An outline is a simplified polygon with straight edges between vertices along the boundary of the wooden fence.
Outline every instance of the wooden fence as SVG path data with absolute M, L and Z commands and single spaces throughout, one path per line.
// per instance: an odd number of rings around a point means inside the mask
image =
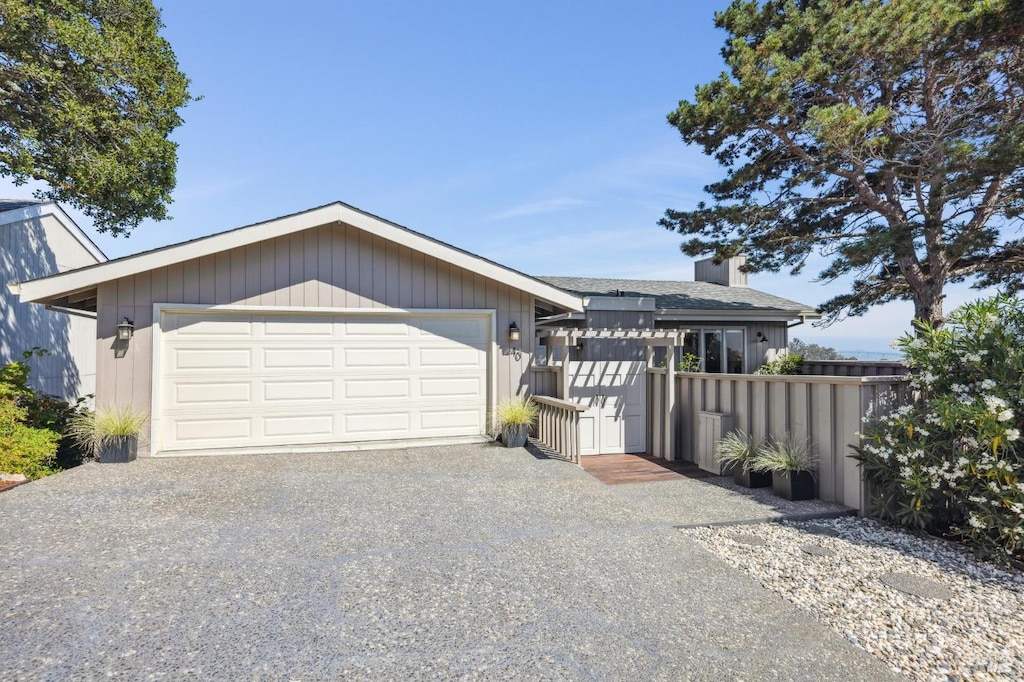
M 580 438 L 579 415 L 588 408 L 574 402 L 548 397 L 534 395 L 533 400 L 540 408 L 537 422 L 536 439 L 539 443 L 559 456 L 571 462 L 579 464 L 580 456 Z
M 648 368 L 648 442 L 653 455 L 696 462 L 706 469 L 715 468 L 713 450 L 717 440 L 731 429 L 742 430 L 757 439 L 789 435 L 807 441 L 819 459 L 818 481 L 820 498 L 860 510 L 865 510 L 866 498 L 857 463 L 852 459 L 850 446 L 861 442 L 860 433 L 872 421 L 910 400 L 909 377 L 769 376 L 685 373 L 676 376 L 675 404 L 669 417 L 674 428 L 666 429 L 665 369 Z M 708 433 L 718 423 L 723 433 Z M 665 443 L 667 430 L 672 436 L 672 443 Z
M 908 374 L 910 370 L 903 362 L 897 360 L 893 361 L 839 361 L 805 360 L 803 364 L 803 374 L 815 376 L 900 376 Z

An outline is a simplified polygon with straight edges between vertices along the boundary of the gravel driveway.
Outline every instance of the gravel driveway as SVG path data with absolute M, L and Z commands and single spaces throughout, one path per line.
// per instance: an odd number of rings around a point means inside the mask
M 0 494 L 0 613 L 0 679 L 82 678 L 413 679 L 460 677 L 502 679 L 892 679 L 882 664 L 708 552 L 694 539 L 649 516 L 572 465 L 489 445 L 342 454 L 142 460 L 128 465 L 90 465 Z

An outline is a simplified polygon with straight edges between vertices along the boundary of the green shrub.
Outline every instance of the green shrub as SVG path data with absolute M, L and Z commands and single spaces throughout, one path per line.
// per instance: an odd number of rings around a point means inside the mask
M 792 353 L 788 353 L 777 358 L 761 366 L 755 373 L 757 375 L 800 375 L 803 371 L 802 366 L 805 358 L 801 355 Z
M 34 427 L 26 424 L 27 414 L 26 408 L 19 406 L 16 400 L 8 396 L 0 396 L 0 472 L 22 474 L 31 480 L 54 473 L 57 469 L 56 454 L 59 434 L 49 429 Z
M 49 430 L 61 435 L 68 433 L 71 421 L 78 415 L 87 410 L 84 398 L 70 404 L 59 397 L 35 392 L 28 384 L 31 368 L 27 361 L 34 357 L 46 357 L 50 352 L 37 347 L 23 353 L 24 361 L 11 362 L 0 367 L 0 397 L 12 400 L 16 405 L 24 410 L 22 423 L 32 428 Z M 57 448 L 55 465 L 59 468 L 68 468 L 80 464 L 85 458 L 85 452 L 70 438 L 60 438 Z
M 1024 309 L 1020 300 L 1002 295 L 968 304 L 953 312 L 947 324 L 939 329 L 921 324 L 917 338 L 907 335 L 897 341 L 914 373 L 912 384 L 918 395 L 914 403 L 896 409 L 865 434 L 863 446 L 854 448 L 866 479 L 874 488 L 872 512 L 880 517 L 910 527 L 959 538 L 974 547 L 978 554 L 1001 562 L 1024 558 L 1024 447 L 1020 438 L 1024 425 Z

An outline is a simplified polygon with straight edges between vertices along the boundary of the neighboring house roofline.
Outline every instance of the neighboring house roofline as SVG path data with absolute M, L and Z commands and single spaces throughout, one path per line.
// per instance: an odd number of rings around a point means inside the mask
M 21 300 L 46 303 L 64 295 L 85 290 L 105 282 L 212 254 L 287 235 L 331 223 L 343 223 L 534 295 L 538 298 L 573 311 L 583 311 L 582 298 L 535 278 L 341 202 L 334 202 L 304 211 L 116 259 L 103 263 L 26 282 L 20 285 Z
M 92 240 L 57 203 L 50 201 L 34 201 L 30 203 L 26 201 L 26 205 L 0 212 L 0 225 L 5 225 L 27 220 L 42 218 L 47 215 L 53 216 L 100 264 L 108 261 L 107 257 Z

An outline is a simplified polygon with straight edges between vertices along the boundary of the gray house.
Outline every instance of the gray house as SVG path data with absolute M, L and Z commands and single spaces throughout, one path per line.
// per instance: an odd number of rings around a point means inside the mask
M 8 285 L 100 263 L 106 260 L 104 254 L 56 203 L 29 200 L 0 200 L 0 281 L 4 286 L 0 287 L 0 364 L 22 359 L 24 351 L 37 347 L 46 349 L 51 355 L 32 358 L 31 382 L 37 390 L 70 400 L 95 392 L 95 347 L 96 327 L 95 314 L 89 311 L 23 303 L 9 289 Z
M 692 336 L 695 350 L 711 361 L 716 340 L 721 352 L 743 351 L 741 364 L 721 364 L 722 372 L 753 367 L 768 350 L 786 347 L 786 325 L 814 315 L 807 307 L 748 290 L 737 273 L 733 283 L 619 283 L 616 293 L 602 281 L 531 277 L 341 203 L 22 283 L 21 300 L 98 316 L 93 348 L 97 363 L 96 404 L 101 407 L 130 405 L 151 414 L 149 439 L 139 454 L 159 455 L 311 451 L 445 443 L 487 438 L 495 405 L 516 395 L 546 395 L 563 410 L 586 410 L 593 437 L 585 454 L 644 450 L 645 396 L 645 371 L 653 343 L 674 353 Z M 547 363 L 558 346 L 566 363 Z M 539 333 L 544 362 L 533 356 Z
M 820 314 L 807 305 L 749 288 L 747 275 L 740 269 L 745 259 L 738 257 L 716 265 L 712 258 L 695 262 L 695 281 L 632 280 L 542 276 L 541 280 L 583 297 L 585 311 L 558 316 L 543 310 L 538 321 L 539 329 L 618 330 L 675 330 L 683 332 L 682 344 L 677 350 L 677 355 L 690 354 L 699 361 L 701 371 L 712 373 L 750 373 L 788 348 L 788 328 L 820 318 Z M 642 360 L 644 353 L 636 340 L 591 338 L 578 335 L 578 352 L 572 352 L 571 359 L 588 360 Z

